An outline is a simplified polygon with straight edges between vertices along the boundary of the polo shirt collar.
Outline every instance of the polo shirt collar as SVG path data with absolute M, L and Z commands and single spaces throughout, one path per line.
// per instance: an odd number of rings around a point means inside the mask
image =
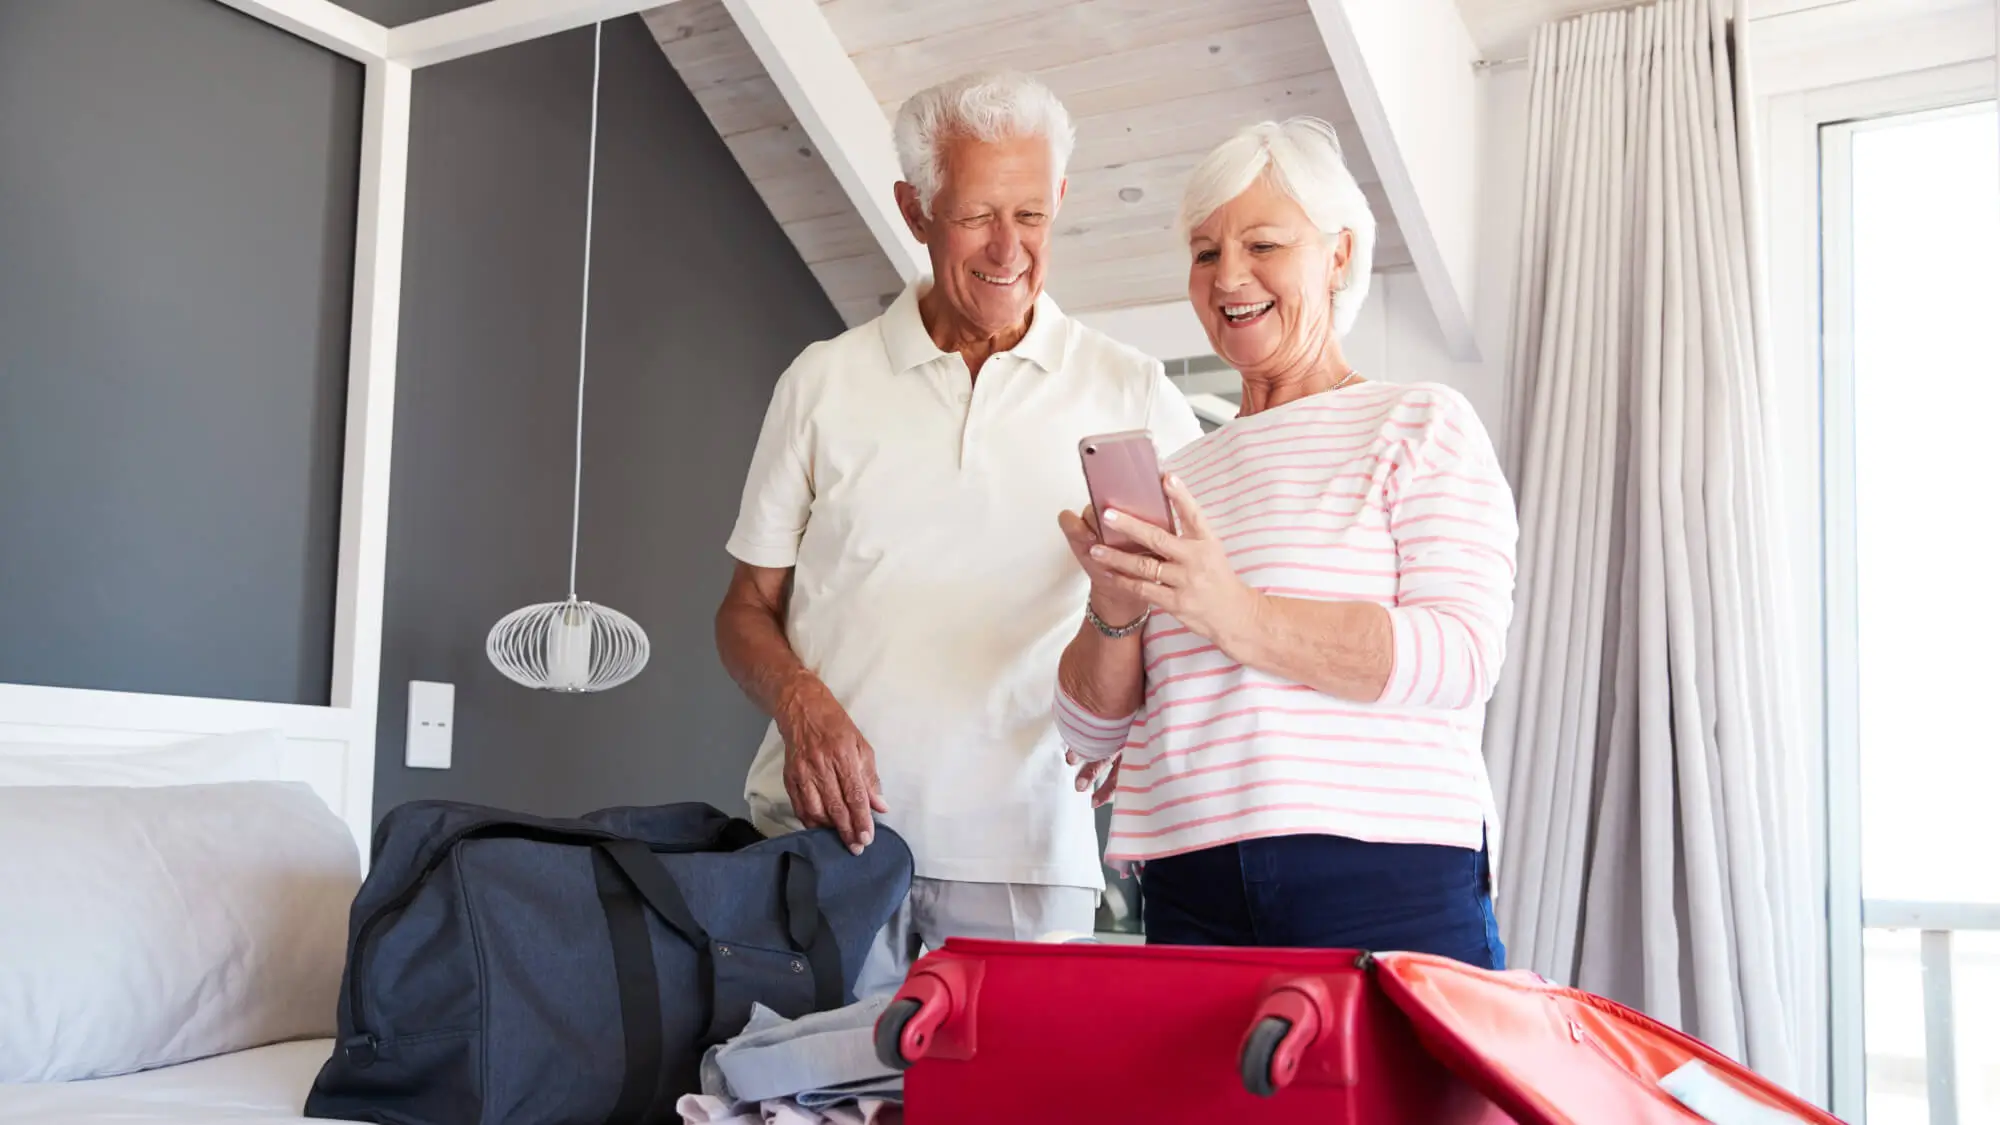
M 898 373 L 908 371 L 948 355 L 935 345 L 923 324 L 918 306 L 919 298 L 931 288 L 931 278 L 924 276 L 912 281 L 882 315 L 882 334 L 891 368 Z M 1030 329 L 1010 352 L 1033 363 L 1050 374 L 1060 369 L 1067 346 L 1068 319 L 1045 290 L 1037 297 Z

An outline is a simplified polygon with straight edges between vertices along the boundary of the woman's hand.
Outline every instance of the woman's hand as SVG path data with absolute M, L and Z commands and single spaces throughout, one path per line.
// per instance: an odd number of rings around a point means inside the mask
M 1167 478 L 1166 491 L 1183 533 L 1176 535 L 1127 514 L 1107 510 L 1104 517 L 1151 554 L 1132 554 L 1100 545 L 1088 546 L 1089 566 L 1109 573 L 1112 588 L 1131 598 L 1156 607 L 1239 661 L 1243 641 L 1254 634 L 1265 597 L 1242 582 L 1229 562 L 1222 541 L 1213 534 L 1192 494 L 1175 478 Z
M 1146 600 L 1127 591 L 1122 584 L 1122 579 L 1091 553 L 1102 544 L 1094 508 L 1086 507 L 1081 513 L 1061 512 L 1059 523 L 1073 554 L 1091 580 L 1090 602 L 1093 609 L 1105 623 L 1115 628 L 1135 621 L 1149 609 Z M 1127 519 L 1128 524 L 1140 521 Z

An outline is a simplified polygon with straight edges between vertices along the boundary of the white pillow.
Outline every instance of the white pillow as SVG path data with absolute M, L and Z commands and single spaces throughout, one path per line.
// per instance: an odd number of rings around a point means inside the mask
M 260 730 L 199 737 L 160 746 L 105 745 L 70 743 L 0 743 L 0 786 L 155 786 L 205 782 L 248 781 L 280 777 L 284 743 L 282 731 Z
M 349 829 L 306 787 L 293 783 L 257 781 L 137 788 L 50 786 L 0 788 L 0 1083 L 68 1080 L 124 1073 L 288 1040 L 332 1036 L 349 909 L 359 883 L 359 856 Z

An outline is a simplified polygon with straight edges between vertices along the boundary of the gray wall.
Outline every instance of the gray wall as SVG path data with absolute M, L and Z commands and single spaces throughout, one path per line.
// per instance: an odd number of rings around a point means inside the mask
M 0 0 L 0 681 L 324 704 L 328 690 L 362 76 L 360 67 L 208 0 Z
M 654 643 L 652 663 L 638 680 L 607 693 L 572 698 L 532 692 L 505 681 L 484 659 L 484 634 L 508 610 L 565 595 L 590 66 L 588 29 L 418 71 L 415 87 L 389 549 L 376 809 L 431 795 L 559 814 L 619 803 L 703 799 L 733 809 L 763 723 L 718 667 L 709 623 L 731 567 L 723 548 L 772 383 L 803 345 L 841 330 L 837 315 L 637 16 L 607 24 L 586 423 L 580 595 L 632 614 Z M 402 766 L 408 680 L 447 680 L 457 685 L 454 767 L 440 772 Z

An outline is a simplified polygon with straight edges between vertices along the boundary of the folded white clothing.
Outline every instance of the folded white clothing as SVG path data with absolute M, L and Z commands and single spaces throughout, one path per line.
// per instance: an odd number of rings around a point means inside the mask
M 750 1105 L 738 1106 L 713 1096 L 688 1094 L 681 1097 L 675 1105 L 684 1125 L 765 1125 L 765 1119 L 758 1106 Z

